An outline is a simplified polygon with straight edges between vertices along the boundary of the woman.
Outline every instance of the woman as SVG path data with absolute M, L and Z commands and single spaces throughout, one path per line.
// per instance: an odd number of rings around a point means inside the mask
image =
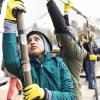
M 6 16 L 5 25 L 5 32 L 3 35 L 3 55 L 5 63 L 5 67 L 6 67 L 8 71 L 20 78 L 24 88 L 24 95 L 26 100 L 30 100 L 38 98 L 38 99 L 47 100 L 75 100 L 75 94 L 73 88 L 73 83 L 71 75 L 68 69 L 62 59 L 58 57 L 52 57 L 52 47 L 47 37 L 42 33 L 38 31 L 32 31 L 27 35 L 28 47 L 30 59 L 31 68 L 32 80 L 33 84 L 29 85 L 30 86 L 25 87 L 24 81 L 23 73 L 21 64 L 20 60 L 20 56 L 19 56 L 17 51 L 16 32 L 16 23 L 12 22 L 12 17 L 10 17 Z M 24 4 L 19 1 L 9 0 L 8 3 L 7 14 L 13 14 L 9 12 L 12 12 L 13 8 L 18 7 L 20 10 L 21 5 L 23 5 Z M 12 4 L 13 6 L 13 7 L 11 6 Z M 14 2 L 11 2 L 12 1 Z

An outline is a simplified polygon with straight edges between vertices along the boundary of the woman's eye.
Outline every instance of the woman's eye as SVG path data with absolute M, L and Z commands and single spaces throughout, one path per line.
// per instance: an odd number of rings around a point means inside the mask
M 37 37 L 32 37 L 34 38 L 29 38 L 28 41 L 28 43 L 35 42 L 37 42 L 41 39 Z
M 29 38 L 28 43 L 32 41 L 30 40 Z
M 35 38 L 35 41 L 39 41 L 40 39 L 39 38 Z

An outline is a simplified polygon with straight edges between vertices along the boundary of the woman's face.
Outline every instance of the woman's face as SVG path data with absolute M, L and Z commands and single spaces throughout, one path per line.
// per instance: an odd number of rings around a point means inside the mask
M 29 36 L 28 41 L 28 49 L 30 54 L 34 54 L 36 56 L 40 58 L 41 57 L 42 57 L 44 50 L 44 43 L 41 37 L 37 34 L 32 34 L 34 35 Z

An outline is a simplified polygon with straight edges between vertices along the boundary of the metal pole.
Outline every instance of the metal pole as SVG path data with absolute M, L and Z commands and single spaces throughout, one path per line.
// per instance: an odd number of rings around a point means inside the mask
M 78 14 L 79 14 L 85 18 L 88 18 L 77 9 L 73 6 L 72 9 L 76 11 L 77 13 Z
M 16 17 L 17 25 L 19 39 L 21 54 L 22 65 L 23 69 L 24 77 L 25 86 L 27 86 L 31 84 L 32 84 L 32 80 L 31 69 L 29 57 L 28 49 L 27 42 L 26 33 L 24 31 L 24 16 L 23 18 L 24 14 L 23 12 L 25 11 L 21 10 L 15 8 L 13 11 L 13 15 Z M 36 97 L 36 98 L 33 99 L 35 100 L 39 100 L 40 97 Z
M 33 83 L 32 82 L 31 70 L 29 58 L 28 49 L 26 35 L 24 31 L 24 25 L 23 12 L 18 12 L 16 17 L 17 23 L 18 33 L 20 45 L 21 54 L 22 64 L 24 75 L 25 86 L 27 86 Z

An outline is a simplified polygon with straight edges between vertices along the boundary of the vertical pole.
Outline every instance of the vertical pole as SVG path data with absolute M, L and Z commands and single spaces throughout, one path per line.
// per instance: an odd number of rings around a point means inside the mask
M 21 9 L 19 9 L 15 8 L 15 10 L 14 8 L 12 12 L 13 14 L 16 18 L 17 24 L 18 34 L 20 46 L 21 56 L 22 63 L 20 64 L 22 64 L 24 77 L 25 86 L 27 86 L 31 84 L 32 84 L 32 80 L 31 69 L 29 56 L 27 42 L 26 33 L 24 31 L 24 16 L 23 18 L 24 14 L 23 12 L 25 12 Z M 35 100 L 39 100 L 40 97 L 36 97 L 36 98 L 33 99 Z
M 18 12 L 17 15 L 16 19 L 17 23 L 18 33 L 20 46 L 21 54 L 22 64 L 24 75 L 25 86 L 27 86 L 31 84 L 32 84 L 31 70 L 29 58 L 28 49 L 27 42 L 26 33 L 24 31 L 24 23 L 23 12 Z

